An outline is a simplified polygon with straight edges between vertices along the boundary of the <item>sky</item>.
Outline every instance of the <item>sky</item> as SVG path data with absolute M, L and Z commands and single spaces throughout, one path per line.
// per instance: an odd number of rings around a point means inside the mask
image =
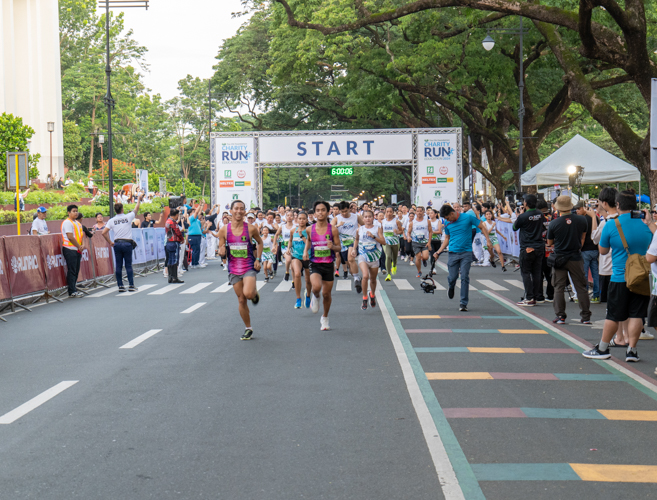
M 166 101 L 178 95 L 177 82 L 189 75 L 202 78 L 209 78 L 213 73 L 212 67 L 216 62 L 215 58 L 224 39 L 232 37 L 247 18 L 232 18 L 231 13 L 242 10 L 240 0 L 150 0 L 149 9 L 139 8 L 124 9 L 126 27 L 133 30 L 133 37 L 139 44 L 149 48 L 145 58 L 150 67 L 150 72 L 144 74 L 144 83 L 155 94 L 160 94 Z

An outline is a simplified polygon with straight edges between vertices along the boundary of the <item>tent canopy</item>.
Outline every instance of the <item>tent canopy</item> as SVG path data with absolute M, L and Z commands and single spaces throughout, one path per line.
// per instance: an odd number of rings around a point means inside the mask
M 640 174 L 638 169 L 604 150 L 577 134 L 567 143 L 547 158 L 521 176 L 522 185 L 569 185 L 569 175 L 567 170 L 570 165 L 580 166 L 584 167 L 584 173 L 581 184 L 595 184 L 625 182 L 635 182 L 640 180 Z

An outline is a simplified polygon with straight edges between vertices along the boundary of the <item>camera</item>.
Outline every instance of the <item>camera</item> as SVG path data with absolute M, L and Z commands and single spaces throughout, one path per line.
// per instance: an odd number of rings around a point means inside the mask
M 640 210 L 632 210 L 631 213 L 631 218 L 636 219 L 645 219 L 645 212 Z
M 181 207 L 184 203 L 183 202 L 183 198 L 181 197 L 175 197 L 171 196 L 173 197 L 169 197 L 169 207 L 170 209 L 177 208 Z

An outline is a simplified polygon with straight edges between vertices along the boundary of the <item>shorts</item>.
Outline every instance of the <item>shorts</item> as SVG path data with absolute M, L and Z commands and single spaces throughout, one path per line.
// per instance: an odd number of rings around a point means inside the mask
M 379 268 L 379 258 L 375 261 L 371 262 L 367 260 L 364 256 L 360 255 L 359 254 L 358 260 L 358 264 L 365 263 L 367 264 L 368 268 L 373 269 L 375 268 Z
M 252 277 L 256 278 L 257 277 L 257 273 L 258 272 L 253 269 L 246 271 L 244 274 L 240 275 L 233 274 L 229 274 L 229 281 L 230 285 L 234 285 L 239 282 L 243 280 L 244 277 Z
M 422 243 L 412 242 L 412 249 L 415 254 L 421 253 L 424 251 L 430 251 L 427 247 L 427 243 Z
M 310 261 L 308 260 L 304 260 L 294 257 L 292 257 L 293 262 L 295 260 L 296 260 L 302 263 L 302 268 L 305 269 L 309 269 Z
M 347 248 L 347 250 L 340 251 L 341 261 L 344 264 L 348 262 L 348 252 L 353 246 L 353 245 Z
M 311 274 L 317 274 L 321 275 L 323 281 L 330 282 L 334 282 L 334 277 L 335 267 L 333 262 L 329 263 L 318 263 L 310 262 L 310 270 Z
M 639 295 L 630 291 L 627 287 L 625 282 L 610 282 L 608 287 L 607 296 L 607 308 L 606 319 L 616 322 L 626 321 L 629 318 L 646 318 L 648 306 L 650 300 L 650 296 Z
M 500 244 L 496 235 L 489 235 L 490 240 L 492 245 L 494 246 Z M 488 246 L 485 242 L 484 245 L 484 249 L 488 249 Z

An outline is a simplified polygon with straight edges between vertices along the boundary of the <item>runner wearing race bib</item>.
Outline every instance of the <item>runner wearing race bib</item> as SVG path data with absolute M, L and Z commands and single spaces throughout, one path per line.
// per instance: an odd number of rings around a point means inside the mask
M 436 260 L 433 254 L 438 251 L 441 245 L 441 239 L 443 224 L 441 220 L 438 216 L 438 211 L 432 208 L 427 210 L 429 216 L 431 227 L 432 232 L 431 245 L 431 252 L 430 264 L 432 276 L 436 274 L 435 265 Z
M 285 281 L 289 281 L 289 274 L 292 258 L 287 251 L 291 235 L 296 225 L 294 221 L 294 215 L 289 209 L 286 213 L 286 224 L 279 226 L 274 239 L 279 243 L 282 255 L 285 259 L 286 272 L 285 273 Z
M 411 239 L 412 249 L 415 254 L 415 262 L 417 270 L 417 278 L 422 278 L 420 263 L 426 267 L 429 256 L 430 244 L 432 236 L 432 227 L 425 215 L 424 208 L 420 206 L 416 208 L 416 215 L 414 220 L 410 221 L 408 231 Z
M 270 235 L 269 229 L 266 225 L 262 225 L 262 238 L 263 244 L 262 261 L 263 269 L 265 276 L 265 284 L 269 279 L 273 279 L 272 267 L 275 259 L 275 246 Z
M 400 246 L 400 240 L 399 236 L 404 233 L 401 222 L 395 215 L 393 208 L 389 206 L 386 208 L 384 220 L 382 222 L 382 229 L 385 242 L 384 249 L 386 261 L 386 268 L 390 271 L 386 277 L 385 281 L 391 281 L 391 275 L 397 274 L 397 262 Z
M 292 230 L 289 240 L 286 253 L 286 257 L 291 256 L 292 261 L 291 265 L 293 273 L 294 287 L 296 294 L 296 299 L 295 308 L 301 308 L 302 301 L 301 296 L 301 278 L 302 272 L 305 276 L 306 290 L 305 299 L 305 307 L 309 309 L 311 302 L 311 285 L 309 265 L 310 263 L 308 255 L 304 255 L 307 240 L 309 236 L 309 232 L 307 224 L 308 219 L 306 213 L 300 212 L 297 220 L 300 225 Z
M 374 216 L 371 210 L 366 209 L 363 212 L 364 225 L 359 228 L 356 238 L 356 243 L 358 250 L 358 261 L 360 270 L 363 274 L 362 281 L 363 300 L 361 309 L 366 310 L 368 306 L 368 283 L 370 288 L 369 299 L 371 307 L 376 307 L 375 293 L 376 289 L 376 279 L 379 268 L 379 260 L 382 254 L 382 244 L 385 244 L 382 228 L 373 224 Z
M 341 245 L 341 251 L 338 257 L 344 265 L 344 278 L 347 279 L 347 265 L 353 277 L 356 290 L 359 294 L 361 290 L 360 277 L 358 273 L 358 266 L 356 260 L 356 253 L 349 250 L 353 248 L 358 229 L 358 227 L 363 224 L 362 218 L 351 212 L 349 203 L 344 201 L 339 204 L 340 212 L 333 220 L 332 225 L 337 228 L 339 234 Z
M 494 250 L 497 252 L 502 268 L 503 272 L 506 272 L 505 263 L 503 255 L 499 241 L 497 237 L 496 226 L 496 222 L 492 212 L 489 209 L 485 214 L 485 218 L 484 223 L 489 232 L 489 237 Z M 499 236 L 503 238 L 506 242 L 506 237 L 500 233 Z M 494 263 L 494 259 L 491 259 L 491 263 Z M 484 249 L 488 249 L 487 245 Z

